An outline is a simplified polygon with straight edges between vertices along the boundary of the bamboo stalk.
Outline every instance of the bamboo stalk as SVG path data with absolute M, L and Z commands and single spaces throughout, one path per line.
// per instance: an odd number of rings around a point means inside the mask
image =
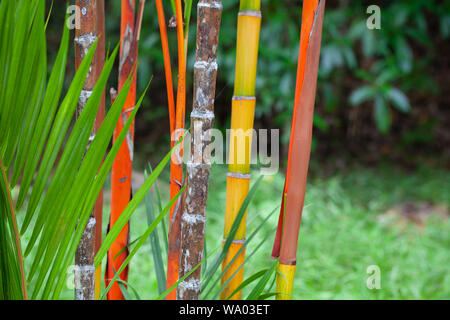
M 182 13 L 181 0 L 175 0 L 176 14 L 177 33 L 178 55 L 178 67 L 179 71 L 178 78 L 177 95 L 176 110 L 175 129 L 172 135 L 172 143 L 178 142 L 182 137 L 184 133 L 185 109 L 185 76 L 186 72 L 183 27 L 183 17 Z M 182 207 L 175 205 L 170 208 L 169 221 L 168 247 L 169 249 L 168 255 L 167 276 L 167 288 L 171 287 L 178 281 L 179 263 L 180 239 L 180 231 L 181 215 L 180 210 L 175 210 L 176 208 L 180 209 Z M 170 200 L 181 190 L 183 175 L 183 141 L 179 145 L 178 150 L 174 152 L 171 159 L 170 174 Z M 176 300 L 176 290 L 172 290 L 166 297 L 167 300 Z
M 96 39 L 100 37 L 98 46 L 96 50 L 95 56 L 83 87 L 79 100 L 76 113 L 78 117 L 81 113 L 102 71 L 104 63 L 104 31 L 102 25 L 104 21 L 103 0 L 77 0 L 76 4 L 80 9 L 77 14 L 82 13 L 80 17 L 80 29 L 76 29 L 75 48 L 76 67 L 78 67 L 83 59 L 85 54 Z M 100 192 L 94 209 L 91 213 L 87 224 L 77 249 L 75 257 L 75 295 L 75 300 L 93 300 L 95 296 L 96 285 L 95 280 L 99 281 L 99 275 L 96 276 L 94 264 L 94 257 L 96 250 L 100 247 L 101 239 L 101 227 L 103 200 L 102 192 Z M 104 100 L 103 96 L 96 118 L 90 141 L 92 141 L 104 118 L 105 113 Z
M 222 7 L 222 1 L 202 0 L 197 4 L 197 41 L 196 60 L 194 66 L 194 76 L 193 109 L 191 113 L 191 131 L 190 160 L 187 164 L 185 200 L 182 207 L 181 229 L 180 271 L 179 275 L 180 279 L 200 263 L 202 259 L 206 218 L 205 214 L 209 179 L 211 166 L 210 155 L 207 149 L 211 141 L 211 131 L 214 119 L 214 104 L 217 68 L 217 53 Z M 177 291 L 177 300 L 198 300 L 201 288 L 201 266 L 200 266 L 179 284 Z
M 99 66 L 97 70 L 97 80 L 100 76 L 104 65 L 105 59 L 105 17 L 104 0 L 97 0 L 97 13 L 96 26 L 97 34 L 100 36 L 96 51 L 96 59 Z M 102 240 L 103 203 L 103 189 L 102 189 L 97 199 L 94 209 L 94 215 L 96 220 L 94 254 L 96 254 L 101 246 Z M 94 127 L 96 131 L 98 130 L 105 117 L 105 93 L 103 93 Z M 97 301 L 100 297 L 101 289 L 101 274 L 102 266 L 100 265 L 96 268 L 95 275 L 95 298 Z
M 236 63 L 234 95 L 232 101 L 232 105 L 229 166 L 229 172 L 227 178 L 227 188 L 225 214 L 224 239 L 228 237 L 231 227 L 242 204 L 249 190 L 250 176 L 250 159 L 253 122 L 256 101 L 255 94 L 255 83 L 261 18 L 260 5 L 260 0 L 241 0 L 237 28 Z M 246 212 L 222 266 L 222 271 L 228 265 L 245 243 L 246 223 Z M 221 299 L 225 299 L 242 283 L 244 268 L 242 267 L 231 280 L 221 293 Z M 223 285 L 243 263 L 245 258 L 245 249 L 230 266 L 221 279 Z M 237 300 L 241 298 L 241 291 L 231 298 Z
M 313 118 L 320 50 L 322 28 L 325 0 L 305 0 L 303 4 L 302 21 L 295 99 L 288 160 L 288 166 L 282 200 L 282 204 L 276 238 L 272 254 L 273 258 L 279 258 L 278 270 L 276 283 L 278 300 L 291 299 L 296 265 L 296 256 L 300 223 L 305 196 L 307 176 L 311 146 Z
M 132 80 L 128 95 L 124 105 L 122 115 L 119 120 L 114 133 L 113 140 L 117 138 L 135 105 L 136 95 L 136 81 L 137 57 L 141 23 L 145 0 L 141 0 L 137 19 L 135 23 L 135 0 L 122 0 L 121 25 L 121 37 L 119 71 L 119 93 L 131 73 L 132 73 Z M 111 189 L 111 206 L 110 227 L 112 227 L 130 201 L 131 195 L 131 176 L 133 156 L 134 124 L 134 120 L 120 149 L 112 166 Z M 114 276 L 115 270 L 118 270 L 128 255 L 129 231 L 129 224 L 127 223 L 118 236 L 112 245 L 108 253 L 107 265 L 105 277 L 105 283 L 107 287 L 110 281 Z M 107 300 L 123 300 L 124 297 L 118 284 L 114 283 L 107 295 Z M 127 281 L 128 273 L 128 265 L 120 275 L 121 281 Z
M 158 21 L 160 30 L 161 41 L 164 60 L 164 66 L 166 81 L 166 87 L 168 99 L 168 104 L 170 124 L 170 134 L 172 135 L 174 130 L 175 124 L 175 107 L 173 89 L 173 85 L 171 65 L 169 48 L 167 35 L 167 31 L 164 13 L 162 0 L 155 0 L 156 4 L 158 17 Z M 172 140 L 172 148 L 174 142 Z

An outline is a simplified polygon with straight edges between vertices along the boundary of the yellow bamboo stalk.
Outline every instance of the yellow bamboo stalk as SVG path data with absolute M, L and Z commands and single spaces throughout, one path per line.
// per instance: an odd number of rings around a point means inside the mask
M 234 95 L 232 101 L 232 107 L 229 164 L 229 170 L 227 178 L 227 186 L 224 231 L 224 240 L 228 237 L 231 227 L 242 204 L 249 190 L 250 176 L 250 158 L 253 123 L 256 100 L 255 95 L 255 83 L 261 19 L 260 0 L 241 0 L 238 18 L 237 33 L 235 80 Z M 246 212 L 222 265 L 222 270 L 226 267 L 245 243 L 246 223 Z M 226 299 L 242 283 L 244 268 L 242 267 L 230 281 L 221 294 L 221 299 Z M 245 249 L 231 265 L 221 279 L 223 285 L 243 263 L 245 258 Z M 237 300 L 241 299 L 241 291 L 231 298 Z

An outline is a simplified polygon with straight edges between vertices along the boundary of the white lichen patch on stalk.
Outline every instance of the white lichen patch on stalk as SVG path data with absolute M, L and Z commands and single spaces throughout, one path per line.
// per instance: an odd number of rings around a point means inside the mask
M 200 223 L 198 222 L 205 223 L 206 222 L 206 218 L 202 215 L 198 214 L 189 214 L 185 211 L 182 216 L 182 221 L 188 224 L 195 224 Z
M 194 68 L 199 69 L 206 69 L 206 71 L 216 71 L 218 67 L 216 59 L 212 59 L 208 61 L 199 60 L 194 63 Z
M 76 265 L 74 268 L 75 293 L 75 300 L 94 300 L 95 296 L 95 291 L 89 289 L 94 288 L 95 282 L 95 271 L 96 269 L 94 265 Z M 87 291 L 88 296 L 85 295 L 86 291 Z
M 88 100 L 92 94 L 93 91 L 91 90 L 83 90 L 80 92 L 79 101 L 80 102 L 78 102 L 81 109 L 79 112 L 81 114 L 82 109 L 84 108 Z
M 204 7 L 209 8 L 222 9 L 222 4 L 221 2 L 213 1 L 209 3 L 208 2 L 200 1 L 197 5 L 197 7 Z
M 180 283 L 177 288 L 178 294 L 179 296 L 183 297 L 185 292 L 185 291 L 189 290 L 190 291 L 200 291 L 201 289 L 201 281 L 197 279 L 191 279 L 187 281 L 185 280 Z
M 215 118 L 214 113 L 214 112 L 209 110 L 201 111 L 197 109 L 194 109 L 191 113 L 191 118 L 202 119 L 211 120 Z
M 128 23 L 126 27 L 123 38 L 121 52 L 119 66 L 119 70 L 121 70 L 126 59 L 130 58 L 131 61 L 131 57 L 129 57 L 131 49 L 133 36 L 133 32 L 132 29 Z
M 95 217 L 90 217 L 88 222 L 85 228 L 84 233 L 87 237 L 89 240 L 94 235 L 94 231 L 96 223 L 96 221 Z
M 83 49 L 84 56 L 86 55 L 89 49 L 92 45 L 97 39 L 97 36 L 92 33 L 87 33 L 85 34 L 84 34 L 74 38 L 74 42 L 82 47 Z

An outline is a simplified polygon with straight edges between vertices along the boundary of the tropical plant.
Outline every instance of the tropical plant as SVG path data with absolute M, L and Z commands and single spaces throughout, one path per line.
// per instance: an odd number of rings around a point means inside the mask
M 208 146 L 211 142 L 211 130 L 213 126 L 214 113 L 215 84 L 217 72 L 217 53 L 222 7 L 221 1 L 205 0 L 197 2 L 197 41 L 196 60 L 194 66 L 194 79 L 193 108 L 190 116 L 192 131 L 190 145 L 190 159 L 187 164 L 185 182 L 187 187 L 181 202 L 181 213 L 180 255 L 179 278 L 190 272 L 192 267 L 200 263 L 202 259 L 206 219 L 205 214 L 211 162 Z M 201 265 L 193 273 L 180 283 L 177 289 L 177 300 L 199 300 L 201 285 Z
M 0 121 L 1 125 L 0 148 L 0 195 L 1 199 L 0 224 L 0 263 L 2 271 L 0 277 L 0 299 L 58 299 L 66 282 L 67 272 L 73 264 L 75 253 L 103 184 L 122 143 L 143 100 L 142 95 L 106 157 L 108 145 L 128 94 L 131 83 L 128 78 L 91 142 L 90 137 L 105 86 L 118 52 L 118 46 L 111 52 L 84 108 L 69 132 L 69 128 L 98 43 L 94 42 L 86 54 L 77 71 L 63 100 L 59 102 L 63 87 L 69 42 L 69 24 L 65 24 L 60 48 L 48 80 L 47 71 L 45 28 L 45 2 L 41 0 L 5 0 L 0 3 L 1 44 L 0 63 L 2 74 L 0 96 Z M 75 271 L 75 280 L 98 267 L 111 245 L 171 157 L 170 152 L 155 169 L 112 227 L 95 257 L 93 267 Z M 159 215 L 164 215 L 167 209 Z
M 140 0 L 139 10 L 135 22 L 135 1 L 122 0 L 122 7 L 121 32 L 118 88 L 121 93 L 127 80 L 131 75 L 131 83 L 129 92 L 120 118 L 115 129 L 114 140 L 115 141 L 132 111 L 134 110 L 136 102 L 136 79 L 137 61 L 140 31 L 145 0 Z M 121 147 L 112 167 L 111 182 L 111 213 L 109 227 L 113 227 L 132 197 L 131 182 L 132 163 L 133 159 L 134 123 L 133 121 L 131 127 L 127 135 L 126 141 Z M 115 273 L 128 257 L 129 226 L 128 222 L 117 238 L 108 252 L 107 269 L 105 275 L 105 283 L 108 286 Z M 108 299 L 116 300 L 125 298 L 117 282 L 108 293 Z M 122 281 L 127 281 L 128 268 L 125 268 L 120 277 Z
M 276 287 L 277 299 L 291 299 L 295 273 L 298 237 L 305 195 L 312 136 L 315 97 L 318 71 L 325 0 L 304 0 L 303 5 L 299 56 L 298 59 L 297 80 L 294 104 L 294 109 L 289 150 L 288 164 L 280 214 L 275 242 L 272 253 L 272 258 L 279 258 Z
M 235 85 L 232 103 L 231 128 L 229 164 L 229 172 L 227 178 L 227 197 L 225 210 L 224 239 L 228 237 L 237 213 L 249 190 L 250 178 L 250 162 L 252 131 L 256 100 L 255 95 L 255 84 L 258 52 L 259 34 L 261 22 L 260 1 L 241 0 L 238 17 L 236 52 L 236 62 Z M 234 238 L 227 256 L 222 266 L 224 270 L 229 262 L 234 259 L 235 255 L 243 247 L 245 240 L 246 216 L 244 216 L 239 229 Z M 226 298 L 239 286 L 242 281 L 244 268 L 241 269 L 224 290 L 221 295 L 222 300 Z M 222 283 L 226 283 L 228 279 L 242 264 L 245 257 L 244 249 L 222 277 Z M 233 295 L 233 299 L 240 299 L 241 293 Z
M 98 42 L 94 57 L 80 95 L 76 112 L 77 117 L 80 116 L 102 71 L 105 60 L 104 10 L 104 1 L 94 1 L 82 2 L 78 0 L 75 4 L 81 9 L 76 12 L 76 20 L 79 24 L 79 28 L 76 28 L 75 43 L 75 62 L 76 66 L 80 65 L 85 55 L 96 40 Z M 101 244 L 102 230 L 103 200 L 103 192 L 101 191 L 97 199 L 94 209 L 91 213 L 90 217 L 77 249 L 75 256 L 75 270 L 86 270 L 84 276 L 80 278 L 80 287 L 75 289 L 75 299 L 81 300 L 99 298 L 100 292 L 101 266 L 94 270 L 94 257 Z M 92 141 L 95 137 L 96 132 L 102 124 L 105 114 L 105 96 L 103 91 L 93 129 L 89 140 Z M 81 11 L 86 9 L 86 14 L 82 16 Z

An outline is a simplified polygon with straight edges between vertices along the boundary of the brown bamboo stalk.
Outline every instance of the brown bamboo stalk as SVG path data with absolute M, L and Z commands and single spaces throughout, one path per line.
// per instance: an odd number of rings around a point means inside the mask
M 81 92 L 76 113 L 77 117 L 81 114 L 103 69 L 104 61 L 104 30 L 102 26 L 104 22 L 103 9 L 103 0 L 77 0 L 76 3 L 80 10 L 76 10 L 77 15 L 81 13 L 79 19 L 81 28 L 76 30 L 75 45 L 75 49 L 76 67 L 78 68 L 85 55 L 91 46 L 100 35 L 99 44 L 96 51 L 95 56 Z M 103 200 L 102 193 L 100 193 L 94 209 L 91 213 L 87 224 L 77 249 L 75 257 L 75 300 L 95 300 L 95 276 L 94 257 L 96 248 L 100 246 L 98 242 L 101 241 L 101 227 L 102 205 Z M 105 110 L 103 96 L 96 118 L 93 130 L 90 139 L 92 141 L 104 118 Z
M 211 131 L 214 119 L 214 104 L 217 68 L 217 54 L 222 8 L 222 1 L 208 0 L 201 0 L 197 6 L 197 40 L 196 61 L 194 65 L 194 78 L 193 109 L 191 115 L 191 149 L 190 160 L 187 164 L 185 202 L 181 219 L 181 241 L 179 278 L 181 278 L 201 262 L 203 253 L 204 237 L 206 218 L 205 214 L 209 179 L 211 165 L 208 147 L 211 141 Z M 177 291 L 177 300 L 199 300 L 201 285 L 200 277 L 201 273 L 201 265 L 179 284 Z

